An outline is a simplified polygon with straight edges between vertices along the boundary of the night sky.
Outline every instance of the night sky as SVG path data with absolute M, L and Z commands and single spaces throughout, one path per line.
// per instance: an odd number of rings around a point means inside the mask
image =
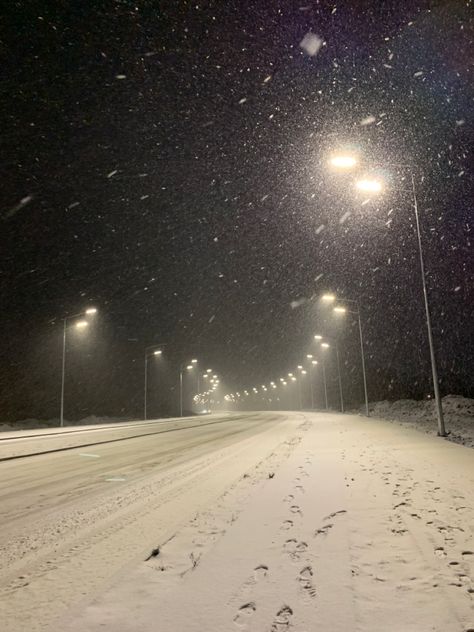
M 416 179 L 442 392 L 474 396 L 474 259 L 472 249 L 474 110 L 474 7 L 471 1 L 246 1 L 38 2 L 10 2 L 1 16 L 1 168 L 0 249 L 1 343 L 0 394 L 2 420 L 58 416 L 60 378 L 61 318 L 94 304 L 99 310 L 95 323 L 81 340 L 70 334 L 66 418 L 92 414 L 137 415 L 141 411 L 144 346 L 166 342 L 163 366 L 152 366 L 151 378 L 160 388 L 151 404 L 155 413 L 176 413 L 177 366 L 194 356 L 219 373 L 227 391 L 267 382 L 294 368 L 307 352 L 315 331 L 340 335 L 345 386 L 354 405 L 362 401 L 356 328 L 350 317 L 336 327 L 316 299 L 326 289 L 362 301 L 371 399 L 423 396 L 430 392 L 430 371 L 410 186 L 410 172 Z M 346 143 L 358 149 L 367 166 L 384 175 L 387 185 L 382 195 L 368 201 L 353 191 L 351 177 L 332 174 L 326 164 L 329 152 Z M 305 36 L 321 46 L 314 56 L 300 46 Z

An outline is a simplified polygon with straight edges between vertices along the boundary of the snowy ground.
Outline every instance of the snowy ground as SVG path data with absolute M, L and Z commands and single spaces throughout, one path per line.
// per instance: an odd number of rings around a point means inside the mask
M 129 551 L 123 548 L 110 557 L 115 574 L 98 578 L 93 559 L 78 547 L 76 560 L 63 560 L 62 577 L 82 566 L 84 571 L 83 600 L 69 598 L 69 611 L 53 623 L 51 630 L 78 631 L 149 632 L 291 632 L 333 631 L 388 632 L 465 632 L 474 628 L 474 461 L 471 449 L 396 425 L 349 415 L 297 413 L 280 422 L 250 439 L 245 438 L 213 457 L 207 473 L 196 488 L 192 472 L 179 495 L 161 500 L 154 513 L 148 513 L 142 520 L 142 543 L 128 539 Z M 25 606 L 36 599 L 35 619 L 40 618 L 49 601 L 32 590 L 23 602 Z M 50 583 L 50 603 L 66 597 Z M 7 630 L 44 629 L 33 623 L 25 628 L 24 622 Z M 144 547 L 152 529 L 154 546 Z M 193 507 L 192 518 L 184 519 Z
M 434 400 L 417 401 L 413 400 L 399 400 L 394 402 L 384 401 L 371 403 L 370 408 L 372 417 L 385 419 L 435 435 L 437 431 L 437 418 Z M 449 440 L 474 448 L 474 400 L 456 395 L 448 395 L 443 398 L 443 409 L 446 428 Z

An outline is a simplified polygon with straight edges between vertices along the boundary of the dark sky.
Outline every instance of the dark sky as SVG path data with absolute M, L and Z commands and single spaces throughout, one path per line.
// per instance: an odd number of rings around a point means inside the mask
M 230 390 L 268 381 L 298 364 L 316 328 L 335 333 L 313 300 L 291 307 L 328 289 L 362 300 L 372 397 L 423 395 L 431 386 L 409 178 L 411 170 L 416 176 L 436 341 L 443 391 L 473 395 L 473 347 L 474 261 L 471 240 L 473 194 L 474 22 L 472 1 L 272 1 L 36 2 L 10 2 L 1 19 L 1 109 L 2 177 L 0 267 L 2 345 L 0 395 L 5 417 L 56 415 L 60 364 L 60 318 L 93 303 L 101 310 L 87 343 L 72 345 L 69 376 L 70 414 L 136 414 L 140 405 L 143 347 L 154 342 L 167 342 L 167 391 L 176 381 L 176 364 L 194 355 L 219 372 Z M 330 173 L 325 164 L 329 152 L 341 144 L 357 146 L 367 166 L 383 173 L 387 183 L 384 195 L 367 203 L 353 192 L 351 179 Z M 356 401 L 360 394 L 356 331 L 349 320 L 340 328 L 346 383 Z M 299 46 L 306 34 L 313 33 L 324 43 L 313 57 Z

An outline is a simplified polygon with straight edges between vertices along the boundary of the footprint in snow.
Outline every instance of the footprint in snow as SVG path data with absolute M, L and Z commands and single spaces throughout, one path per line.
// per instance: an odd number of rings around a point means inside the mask
M 300 572 L 298 579 L 300 586 L 305 592 L 307 594 L 312 598 L 316 597 L 316 590 L 312 582 L 313 572 L 311 566 L 305 566 Z
M 288 605 L 284 605 L 277 613 L 271 627 L 271 632 L 283 632 L 289 629 L 290 621 L 293 614 L 292 610 Z
M 444 558 L 448 555 L 447 554 L 443 547 L 436 547 L 434 551 L 435 555 L 440 558 Z
M 247 625 L 248 622 L 256 610 L 256 606 L 254 602 L 250 602 L 245 604 L 240 607 L 237 614 L 233 620 L 236 625 L 242 628 Z
M 290 507 L 290 511 L 295 514 L 299 514 L 302 515 L 302 513 L 300 507 L 297 505 L 293 505 Z
M 257 582 L 266 577 L 268 573 L 268 566 L 261 564 L 254 569 L 254 580 Z
M 318 529 L 314 531 L 314 537 L 318 536 L 319 535 L 323 535 L 323 536 L 327 535 L 328 531 L 333 527 L 333 523 L 329 523 Z
M 347 511 L 345 510 L 339 510 L 335 512 L 334 512 L 323 518 L 323 521 L 326 521 L 331 519 L 339 515 L 347 513 Z
M 283 530 L 288 530 L 292 528 L 293 526 L 293 521 L 291 520 L 284 520 L 281 526 L 282 531 Z

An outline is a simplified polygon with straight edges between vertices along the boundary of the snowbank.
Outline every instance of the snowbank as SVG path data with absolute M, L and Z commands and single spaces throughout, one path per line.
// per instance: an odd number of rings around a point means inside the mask
M 426 400 L 418 401 L 406 399 L 391 402 L 386 400 L 370 404 L 371 416 L 397 422 L 404 426 L 411 427 L 429 434 L 437 434 L 437 418 L 434 400 Z M 474 400 L 456 395 L 448 395 L 443 398 L 443 407 L 446 429 L 449 434 L 448 438 L 452 441 L 474 448 Z
M 15 422 L 3 423 L 0 424 L 0 432 L 19 430 L 27 430 L 59 427 L 59 419 L 56 418 L 48 420 L 28 419 Z M 101 424 L 116 423 L 121 423 L 135 420 L 131 417 L 112 417 L 104 416 L 100 417 L 92 415 L 80 420 L 74 421 L 65 421 L 65 426 L 77 426 Z

